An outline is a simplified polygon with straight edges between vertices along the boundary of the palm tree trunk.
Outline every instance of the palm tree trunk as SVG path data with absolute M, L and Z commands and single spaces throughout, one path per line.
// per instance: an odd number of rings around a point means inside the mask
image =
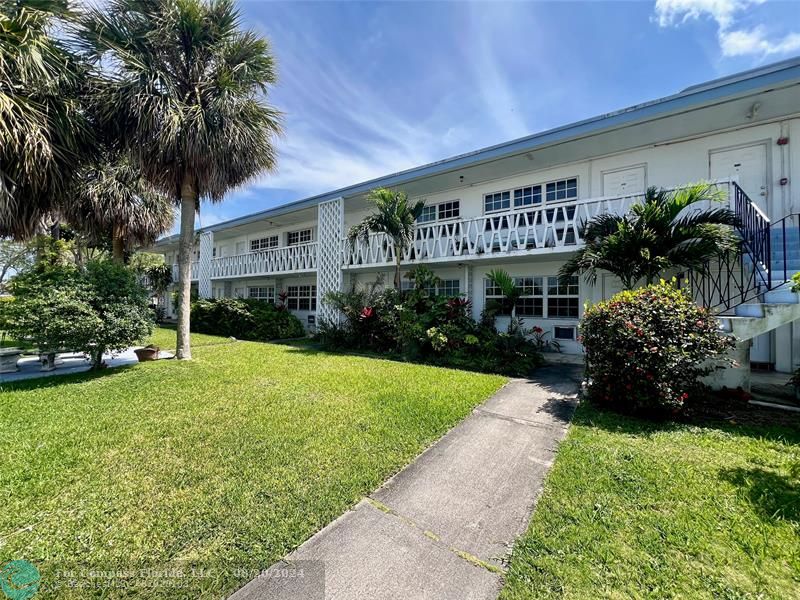
M 179 275 L 178 288 L 178 315 L 176 353 L 178 359 L 191 360 L 190 331 L 191 275 L 191 266 L 194 242 L 194 224 L 197 205 L 196 193 L 191 176 L 187 174 L 184 179 L 181 189 L 180 205 L 181 209 L 178 266 Z
M 124 240 L 119 230 L 119 228 L 115 226 L 112 233 L 112 256 L 115 262 L 122 264 L 124 263 Z
M 400 252 L 397 248 L 397 245 L 395 245 L 396 253 L 395 261 L 396 260 L 394 281 L 395 289 L 399 291 L 401 288 L 401 256 Z

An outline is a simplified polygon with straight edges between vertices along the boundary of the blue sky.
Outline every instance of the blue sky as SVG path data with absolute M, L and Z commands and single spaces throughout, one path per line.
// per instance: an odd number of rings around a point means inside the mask
M 268 99 L 285 114 L 285 135 L 278 141 L 279 169 L 230 194 L 224 203 L 202 206 L 200 224 L 208 225 L 318 193 L 519 137 L 677 92 L 688 85 L 800 54 L 800 3 L 765 0 L 675 0 L 604 2 L 270 2 L 249 0 L 240 2 L 244 23 L 269 37 L 279 64 L 279 80 Z

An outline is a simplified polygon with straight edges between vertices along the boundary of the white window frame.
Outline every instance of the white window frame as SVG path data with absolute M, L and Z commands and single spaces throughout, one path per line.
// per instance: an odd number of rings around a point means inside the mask
M 288 310 L 303 311 L 316 311 L 317 307 L 317 286 L 314 284 L 302 284 L 287 287 L 285 304 Z M 306 305 L 307 300 L 307 309 L 301 305 Z
M 578 319 L 580 314 L 580 284 L 578 275 L 570 277 L 571 281 L 567 286 L 567 291 L 565 292 L 559 289 L 563 287 L 557 276 L 548 276 L 546 283 L 546 313 L 548 319 L 570 319 L 568 320 Z M 551 315 L 550 312 L 555 303 L 551 304 L 550 299 L 557 300 L 566 299 L 575 301 L 576 306 L 574 315 Z M 551 293 L 551 290 L 555 285 L 556 293 Z M 569 290 L 574 287 L 574 294 Z
M 456 199 L 445 201 L 423 206 L 423 211 L 417 219 L 417 224 L 422 225 L 457 220 L 461 218 L 460 209 L 460 199 Z M 448 209 L 451 214 L 443 217 L 442 214 L 448 212 Z M 432 215 L 425 214 L 432 212 Z
M 288 231 L 286 235 L 287 237 L 287 246 L 293 246 L 313 242 L 313 233 L 312 228 L 305 228 L 300 230 Z M 292 241 L 293 236 L 297 237 L 297 241 Z
M 573 276 L 566 293 L 559 289 L 558 276 L 525 275 L 513 277 L 515 284 L 524 288 L 524 293 L 520 296 L 523 306 L 518 303 L 516 313 L 517 317 L 551 320 L 573 321 L 579 319 L 580 311 L 580 285 L 578 276 Z M 577 311 L 575 315 L 551 315 L 551 300 L 557 300 L 561 299 L 574 300 L 577 305 Z M 486 305 L 491 300 L 501 301 L 503 296 L 487 276 L 484 280 L 484 301 Z M 556 293 L 551 294 L 552 280 L 555 280 Z M 501 316 L 510 316 L 510 312 L 501 312 Z M 537 307 L 537 298 L 540 302 Z M 526 303 L 530 308 L 525 308 Z
M 578 176 L 570 176 L 538 183 L 524 185 L 513 188 L 490 192 L 483 194 L 483 214 L 487 215 L 517 210 L 524 210 L 543 206 L 556 205 L 566 202 L 576 202 L 580 197 L 580 184 Z M 563 183 L 566 191 L 573 188 L 567 184 L 574 179 L 575 196 L 561 199 L 547 200 L 547 186 Z M 494 208 L 487 211 L 486 204 L 487 197 L 501 195 L 508 194 L 508 207 Z M 531 198 L 538 196 L 539 201 L 526 204 L 517 204 L 517 198 L 525 199 L 525 192 L 529 188 Z M 502 197 L 501 202 L 506 199 Z
M 249 240 L 249 248 L 251 253 L 263 251 L 279 247 L 279 235 L 269 235 L 271 236 L 266 236 Z
M 274 303 L 276 298 L 274 286 L 247 286 L 247 298 L 252 299 L 265 300 Z

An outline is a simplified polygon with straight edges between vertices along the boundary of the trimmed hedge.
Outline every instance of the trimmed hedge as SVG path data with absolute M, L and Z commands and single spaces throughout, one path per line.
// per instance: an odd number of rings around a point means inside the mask
M 193 302 L 191 306 L 191 330 L 195 332 L 236 338 L 244 340 L 263 341 L 304 337 L 306 333 L 301 321 L 283 307 L 278 307 L 268 301 L 253 299 L 223 299 L 204 299 Z
M 667 282 L 662 282 L 633 291 L 622 291 L 608 301 L 586 308 L 581 324 L 581 335 L 586 354 L 589 399 L 595 404 L 625 413 L 661 416 L 678 413 L 689 398 L 703 389 L 699 378 L 714 371 L 713 361 L 721 359 L 734 344 L 733 338 L 720 334 L 717 320 L 708 310 L 698 306 L 686 292 Z

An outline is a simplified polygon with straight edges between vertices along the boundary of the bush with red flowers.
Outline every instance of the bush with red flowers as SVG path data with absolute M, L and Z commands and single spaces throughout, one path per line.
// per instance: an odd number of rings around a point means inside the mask
M 716 318 L 693 301 L 687 293 L 668 282 L 662 282 L 632 291 L 623 291 L 609 300 L 586 308 L 580 327 L 587 363 L 588 397 L 592 403 L 626 413 L 657 417 L 663 417 L 678 414 L 687 400 L 702 390 L 700 378 L 711 373 L 735 342 L 731 337 L 721 334 Z

